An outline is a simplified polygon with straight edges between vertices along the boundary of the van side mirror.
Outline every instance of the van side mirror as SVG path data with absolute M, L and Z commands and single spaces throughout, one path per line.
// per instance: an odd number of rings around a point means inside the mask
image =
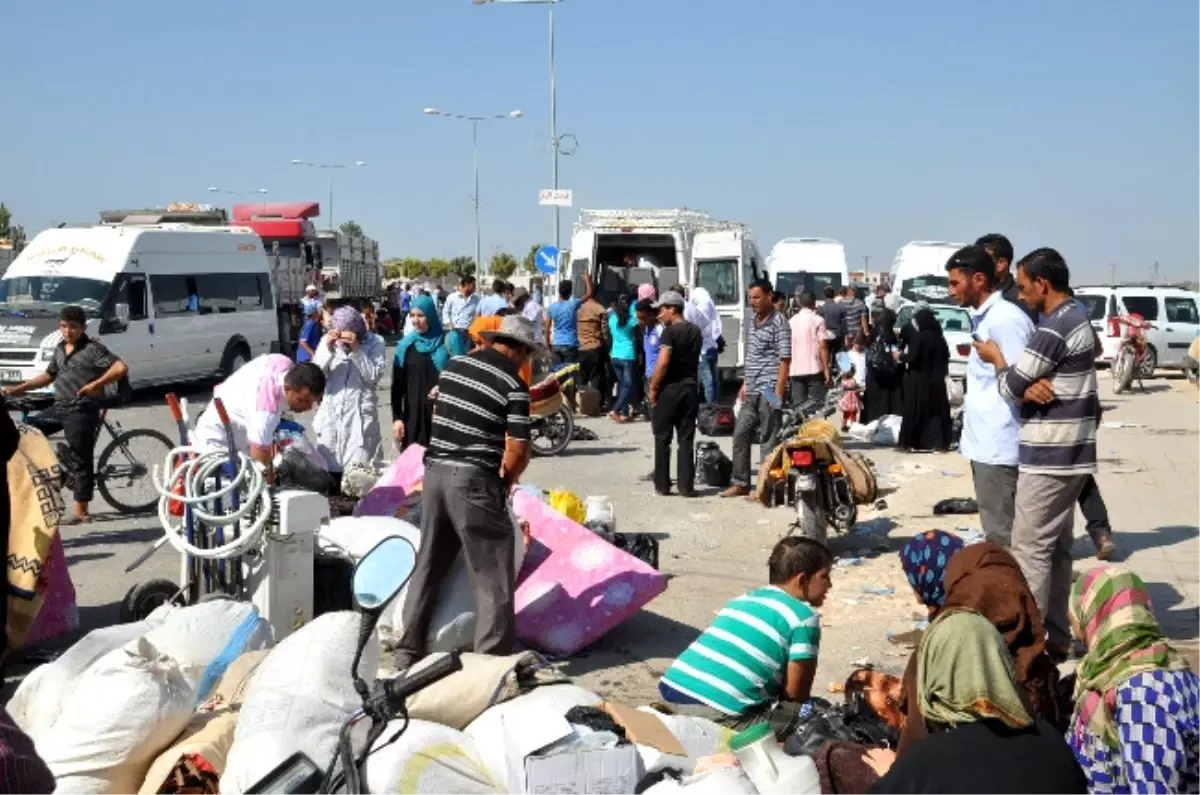
M 115 303 L 111 314 L 107 314 L 101 321 L 99 330 L 101 334 L 110 334 L 123 332 L 128 328 L 130 317 L 130 307 L 128 303 Z
M 127 326 L 130 320 L 130 305 L 127 303 L 116 303 L 114 306 L 114 315 L 117 322 L 122 326 Z

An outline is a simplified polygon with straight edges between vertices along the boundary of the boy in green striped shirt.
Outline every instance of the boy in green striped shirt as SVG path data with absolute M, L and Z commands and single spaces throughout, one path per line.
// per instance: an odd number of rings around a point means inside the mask
M 718 613 L 711 625 L 675 660 L 662 677 L 659 688 L 664 700 L 679 711 L 706 715 L 726 725 L 740 727 L 763 719 L 777 700 L 808 701 L 816 672 L 820 633 L 819 616 L 814 608 L 820 607 L 831 585 L 833 557 L 826 547 L 815 541 L 789 536 L 777 543 L 768 561 L 769 585 L 730 600 Z

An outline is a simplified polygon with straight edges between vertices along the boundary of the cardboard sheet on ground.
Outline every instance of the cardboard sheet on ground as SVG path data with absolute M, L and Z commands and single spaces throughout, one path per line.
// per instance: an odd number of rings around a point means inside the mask
M 617 548 L 583 526 L 562 515 L 533 495 L 519 489 L 512 492 L 513 509 L 519 518 L 529 523 L 530 545 L 518 582 L 515 601 L 518 637 L 531 647 L 554 655 L 568 655 L 594 642 L 639 610 L 667 588 L 667 577 L 643 562 Z

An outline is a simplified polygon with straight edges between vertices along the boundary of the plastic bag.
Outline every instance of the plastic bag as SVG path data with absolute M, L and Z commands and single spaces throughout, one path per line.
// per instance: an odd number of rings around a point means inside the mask
M 173 742 L 190 720 L 196 705 L 195 691 L 189 682 L 197 673 L 185 669 L 142 637 L 108 654 L 89 667 L 77 681 L 74 692 L 81 697 L 69 699 L 51 729 L 34 738 L 38 752 L 57 779 L 57 791 L 73 793 L 126 793 L 139 791 L 152 761 Z
M 701 434 L 712 437 L 725 436 L 732 436 L 736 419 L 732 408 L 715 404 L 702 404 L 699 408 L 697 418 L 697 428 Z
M 933 515 L 969 515 L 979 513 L 979 507 L 977 501 L 972 498 L 948 498 L 940 501 L 933 506 Z
M 328 496 L 336 490 L 337 482 L 329 472 L 304 455 L 301 451 L 289 447 L 277 456 L 275 468 L 276 474 L 276 486 L 280 489 L 296 489 Z
M 887 415 L 879 420 L 873 441 L 875 445 L 888 446 L 892 446 L 898 444 L 902 421 L 902 417 L 898 415 Z
M 548 502 L 550 506 L 560 513 L 578 523 L 583 524 L 586 520 L 586 507 L 582 500 L 573 492 L 566 490 L 551 490 L 548 496 Z
M 724 453 L 716 442 L 706 441 L 696 443 L 696 470 L 702 482 L 711 487 L 722 488 L 728 487 L 731 481 L 733 466 L 731 459 Z
M 314 466 L 326 472 L 330 469 L 327 461 L 317 448 L 307 437 L 303 426 L 291 420 L 281 420 L 276 429 L 274 436 L 274 441 L 279 452 L 292 451 L 306 459 Z
M 410 721 L 394 720 L 384 731 L 364 766 L 364 780 L 367 792 L 388 793 L 463 793 L 467 795 L 483 795 L 506 792 L 505 788 L 493 782 L 483 764 L 473 742 L 463 733 L 440 724 L 415 719 Z M 408 727 L 394 743 L 388 743 L 406 723 Z
M 955 379 L 947 376 L 946 381 L 947 395 L 951 408 L 963 405 L 964 399 L 964 390 L 962 385 Z

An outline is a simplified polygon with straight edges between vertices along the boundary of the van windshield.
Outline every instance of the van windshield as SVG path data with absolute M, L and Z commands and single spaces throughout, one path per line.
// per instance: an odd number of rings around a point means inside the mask
M 833 287 L 836 291 L 843 286 L 840 273 L 781 272 L 776 275 L 774 289 L 782 293 L 789 298 L 795 295 L 797 290 L 812 290 L 819 300 L 824 298 L 824 291 L 826 287 Z
M 696 263 L 697 277 L 695 286 L 707 289 L 715 305 L 737 305 L 741 303 L 739 299 L 738 278 L 739 265 L 736 258 L 717 260 L 701 260 Z
M 101 280 L 69 276 L 48 275 L 12 277 L 0 279 L 0 312 L 25 316 L 56 316 L 65 305 L 79 305 L 89 317 L 99 317 L 101 306 L 111 287 L 111 282 Z

